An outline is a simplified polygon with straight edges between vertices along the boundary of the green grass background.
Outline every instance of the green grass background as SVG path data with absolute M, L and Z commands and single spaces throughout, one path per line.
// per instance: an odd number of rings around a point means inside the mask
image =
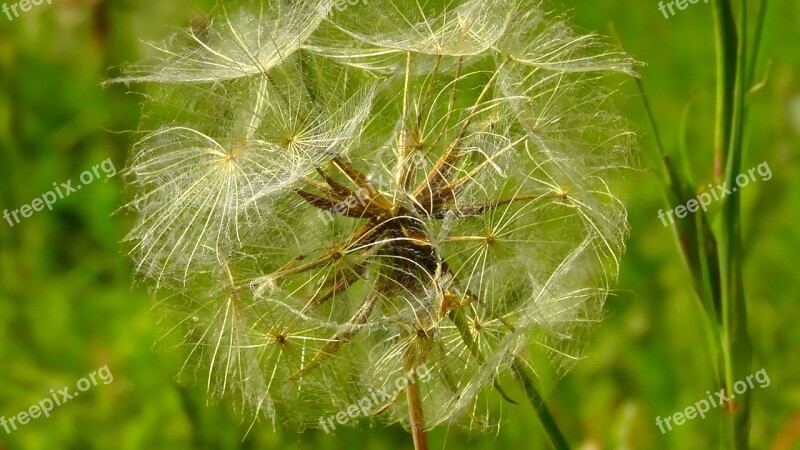
M 132 286 L 131 265 L 117 244 L 131 225 L 131 216 L 113 213 L 122 202 L 120 176 L 92 184 L 12 228 L 0 221 L 0 416 L 12 416 L 49 395 L 49 389 L 65 387 L 108 363 L 115 382 L 97 387 L 10 435 L 0 428 L 0 449 L 377 449 L 410 448 L 410 439 L 402 429 L 364 426 L 330 435 L 312 429 L 301 433 L 262 422 L 242 441 L 247 425 L 228 404 L 209 404 L 201 386 L 175 379 L 183 360 L 180 353 L 152 346 L 162 333 L 145 288 Z M 147 48 L 138 40 L 156 40 L 209 11 L 210 1 L 53 0 L 12 21 L 0 15 L 0 208 L 14 209 L 109 157 L 121 169 L 138 122 L 139 98 L 120 86 L 102 89 L 99 83 L 114 73 L 107 68 L 143 58 Z M 704 420 L 695 419 L 663 436 L 655 424 L 655 416 L 668 416 L 701 399 L 714 387 L 701 310 L 669 232 L 655 215 L 663 206 L 654 174 L 641 170 L 627 173 L 627 199 L 632 230 L 618 292 L 607 304 L 607 318 L 596 328 L 585 360 L 546 393 L 553 413 L 577 449 L 713 449 L 721 429 L 721 410 L 715 410 Z M 773 0 L 767 19 L 763 56 L 773 62 L 767 85 L 757 94 L 744 168 L 767 161 L 774 179 L 753 184 L 744 190 L 745 279 L 754 351 L 753 371 L 765 368 L 772 384 L 749 392 L 753 399 L 752 448 L 782 450 L 800 447 L 800 285 L 797 274 L 800 249 L 800 204 L 798 142 L 800 135 L 800 6 L 796 0 Z M 647 65 L 641 72 L 668 146 L 676 145 L 683 110 L 693 101 L 688 137 L 699 184 L 710 183 L 714 93 L 714 60 L 712 6 L 701 2 L 666 20 L 653 0 L 554 0 L 547 4 L 554 10 L 569 10 L 579 27 L 607 34 L 613 21 L 627 50 Z M 502 427 L 478 434 L 454 427 L 430 431 L 431 448 L 546 449 L 543 432 L 529 406 L 506 405 Z M 641 136 L 642 146 L 655 145 L 633 82 L 627 82 L 618 102 Z

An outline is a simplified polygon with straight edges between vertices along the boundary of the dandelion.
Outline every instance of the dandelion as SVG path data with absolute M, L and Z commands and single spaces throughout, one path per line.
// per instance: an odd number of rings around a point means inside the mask
M 192 31 L 156 48 L 158 61 L 133 68 L 118 81 L 150 84 L 141 140 L 134 147 L 127 172 L 136 222 L 127 239 L 138 271 L 162 292 L 188 347 L 187 367 L 204 369 L 204 382 L 215 395 L 237 395 L 245 409 L 276 422 L 319 427 L 318 417 L 333 415 L 400 375 L 424 364 L 431 369 L 430 382 L 410 385 L 377 408 L 370 420 L 404 424 L 420 439 L 422 428 L 455 422 L 476 428 L 497 426 L 501 414 L 491 396 L 505 395 L 498 381 L 531 352 L 544 351 L 561 374 L 580 358 L 587 330 L 600 318 L 602 303 L 615 283 L 627 230 L 625 209 L 612 190 L 619 169 L 628 167 L 634 138 L 612 106 L 605 78 L 614 72 L 632 74 L 634 62 L 593 35 L 576 35 L 562 19 L 545 14 L 538 2 L 525 0 L 408 1 L 373 0 L 333 12 L 330 1 L 250 1 L 236 10 L 224 5 L 202 35 Z

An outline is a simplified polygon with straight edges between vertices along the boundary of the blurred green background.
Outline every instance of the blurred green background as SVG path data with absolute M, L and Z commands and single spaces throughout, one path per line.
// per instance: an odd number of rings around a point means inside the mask
M 0 223 L 0 416 L 10 417 L 107 364 L 114 376 L 113 384 L 100 385 L 9 435 L 0 427 L 0 449 L 370 449 L 411 448 L 410 437 L 400 428 L 365 427 L 328 434 L 314 430 L 299 432 L 261 422 L 242 440 L 250 423 L 226 404 L 209 404 L 201 386 L 177 378 L 183 355 L 153 343 L 164 333 L 145 287 L 132 286 L 131 265 L 118 244 L 131 225 L 131 216 L 114 213 L 121 203 L 121 176 L 95 182 L 13 227 Z M 52 0 L 11 21 L 0 14 L 0 209 L 14 209 L 109 157 L 121 171 L 138 122 L 139 98 L 121 85 L 103 89 L 99 83 L 116 73 L 108 68 L 142 59 L 148 48 L 139 41 L 158 40 L 210 12 L 211 0 Z M 723 411 L 716 409 L 704 420 L 695 419 L 663 435 L 655 424 L 655 416 L 668 416 L 703 398 L 714 388 L 702 313 L 670 233 L 655 215 L 662 205 L 658 183 L 643 167 L 626 174 L 632 233 L 618 291 L 607 303 L 607 319 L 596 328 L 586 359 L 547 392 L 551 408 L 570 440 L 582 449 L 704 449 L 716 446 Z M 743 190 L 747 296 L 754 350 L 753 372 L 765 368 L 771 385 L 751 390 L 754 406 L 751 444 L 757 449 L 800 449 L 800 285 L 797 274 L 800 251 L 800 160 L 797 153 L 800 134 L 800 6 L 796 0 L 776 0 L 768 13 L 763 56 L 773 61 L 768 82 L 757 94 L 744 168 L 767 161 L 775 176 Z M 640 71 L 667 143 L 674 146 L 685 107 L 693 101 L 688 137 L 699 184 L 709 183 L 713 121 L 714 58 L 712 6 L 701 2 L 667 20 L 660 14 L 655 0 L 550 0 L 551 10 L 569 10 L 579 28 L 607 34 L 612 21 L 627 51 L 648 65 Z M 529 406 L 506 405 L 502 427 L 476 434 L 456 427 L 436 429 L 428 434 L 432 448 L 546 449 L 543 432 Z M 618 102 L 640 135 L 643 147 L 655 145 L 634 82 L 626 82 Z

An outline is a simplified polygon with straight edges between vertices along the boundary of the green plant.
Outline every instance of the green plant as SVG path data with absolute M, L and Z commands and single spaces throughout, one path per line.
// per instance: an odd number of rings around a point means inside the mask
M 674 229 L 681 253 L 694 281 L 694 290 L 705 311 L 713 367 L 719 386 L 725 390 L 726 397 L 733 398 L 734 384 L 751 374 L 751 349 L 742 271 L 741 192 L 735 189 L 722 199 L 719 212 L 698 210 L 694 218 L 675 222 Z M 746 1 L 715 0 L 714 13 L 717 61 L 715 136 L 712 155 L 714 171 L 708 178 L 732 187 L 737 185 L 737 178 L 742 172 L 749 96 L 764 85 L 755 81 L 755 72 L 768 4 L 768 0 L 762 0 L 759 4 L 756 22 L 750 37 L 749 8 Z M 685 135 L 688 110 L 684 122 L 679 148 L 671 152 L 666 151 L 661 141 L 655 119 L 641 83 L 637 80 L 654 130 L 658 153 L 650 158 L 663 183 L 665 201 L 669 208 L 693 199 L 706 189 L 695 184 Z M 750 396 L 739 396 L 737 400 L 726 403 L 726 420 L 721 440 L 722 448 L 749 449 Z
M 536 354 L 544 354 L 560 374 L 580 357 L 587 329 L 600 318 L 602 304 L 615 282 L 627 232 L 626 214 L 612 187 L 618 170 L 628 167 L 634 137 L 614 111 L 606 78 L 611 73 L 633 74 L 632 60 L 592 35 L 576 35 L 562 19 L 546 16 L 537 2 L 524 0 L 413 1 L 369 1 L 334 13 L 332 1 L 273 1 L 245 3 L 240 10 L 222 5 L 218 19 L 156 48 L 158 58 L 153 64 L 131 67 L 120 82 L 150 82 L 142 137 L 134 149 L 127 172 L 137 222 L 128 237 L 136 267 L 161 292 L 189 346 L 188 367 L 202 368 L 209 391 L 234 394 L 256 414 L 300 426 L 317 426 L 356 401 L 388 386 L 397 376 L 423 366 L 433 375 L 428 383 L 410 383 L 370 411 L 371 418 L 411 428 L 417 448 L 425 448 L 424 428 L 453 421 L 480 428 L 497 423 L 496 395 L 509 399 L 500 384 L 506 373 L 519 377 L 557 447 L 568 445 L 535 389 Z

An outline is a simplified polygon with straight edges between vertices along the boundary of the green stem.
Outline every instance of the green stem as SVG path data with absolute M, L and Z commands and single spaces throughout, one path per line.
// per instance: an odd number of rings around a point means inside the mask
M 714 0 L 714 11 L 716 46 L 716 65 L 717 91 L 714 157 L 715 164 L 714 169 L 715 179 L 721 180 L 727 157 L 726 153 L 729 148 L 730 131 L 733 118 L 733 100 L 736 81 L 737 59 L 737 52 L 738 46 L 736 25 L 730 0 Z
M 744 103 L 748 80 L 747 53 L 747 14 L 746 5 L 742 0 L 740 25 L 737 33 L 731 0 L 715 0 L 715 14 L 718 42 L 718 76 L 718 95 L 724 91 L 724 98 L 718 97 L 718 127 L 717 144 L 722 144 L 727 154 L 723 160 L 726 164 L 724 179 L 730 189 L 736 186 L 736 178 L 741 172 L 743 147 Z M 751 348 L 747 326 L 747 311 L 743 286 L 740 213 L 741 205 L 740 192 L 734 192 L 723 200 L 720 216 L 719 241 L 719 262 L 721 281 L 722 323 L 722 349 L 725 388 L 729 397 L 733 397 L 735 383 L 750 374 Z M 750 402 L 748 396 L 739 396 L 732 404 L 728 414 L 729 436 L 731 447 L 738 450 L 749 449 L 749 430 Z
M 523 385 L 526 394 L 531 404 L 536 411 L 539 418 L 549 438 L 551 443 L 556 450 L 569 450 L 570 448 L 566 439 L 560 430 L 554 418 L 547 407 L 542 397 L 539 393 L 533 381 L 533 377 L 530 373 L 525 361 L 518 355 L 516 355 L 513 364 L 514 373 Z
M 550 442 L 556 450 L 569 450 L 570 448 L 567 441 L 538 391 L 526 363 L 519 355 L 515 355 L 512 368 L 515 375 L 521 382 L 528 398 L 539 418 Z M 462 309 L 458 308 L 449 312 L 449 317 L 459 331 L 463 341 L 475 358 L 483 365 L 485 359 L 481 353 L 479 347 L 473 338 L 467 322 L 467 318 Z M 494 380 L 494 388 L 508 401 L 515 403 L 507 395 L 496 380 Z

